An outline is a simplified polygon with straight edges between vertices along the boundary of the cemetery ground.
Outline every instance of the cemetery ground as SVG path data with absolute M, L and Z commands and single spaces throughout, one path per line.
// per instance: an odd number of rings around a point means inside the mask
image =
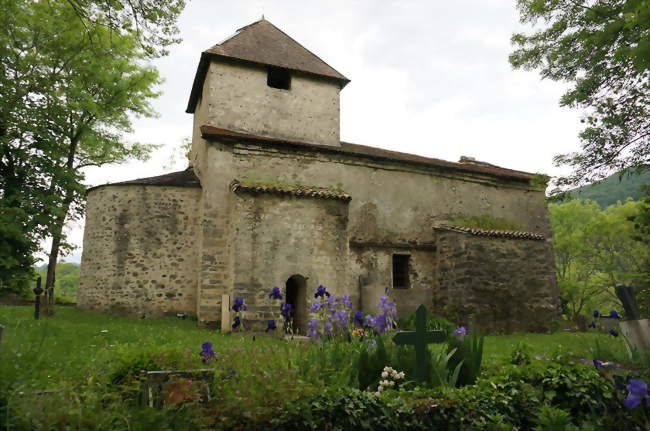
M 70 307 L 58 307 L 54 316 L 34 320 L 32 306 L 4 306 L 0 308 L 0 325 L 5 327 L 0 347 L 0 429 L 18 430 L 37 429 L 161 430 L 166 429 L 485 429 L 496 430 L 519 429 L 562 430 L 586 429 L 649 430 L 647 393 L 627 387 L 631 379 L 650 381 L 647 360 L 629 357 L 623 340 L 600 330 L 584 333 L 559 330 L 552 334 L 520 334 L 485 337 L 478 380 L 447 354 L 451 346 L 463 351 L 465 364 L 469 364 L 474 353 L 455 342 L 428 345 L 427 382 L 417 385 L 413 380 L 413 348 L 394 346 L 391 333 L 370 337 L 349 336 L 321 343 L 286 341 L 277 333 L 225 333 L 198 328 L 195 321 L 175 319 L 137 319 L 89 313 Z M 155 389 L 159 395 L 145 389 L 150 370 L 199 370 L 209 370 L 207 381 L 199 373 L 170 376 Z M 630 398 L 642 400 L 636 408 L 629 408 Z

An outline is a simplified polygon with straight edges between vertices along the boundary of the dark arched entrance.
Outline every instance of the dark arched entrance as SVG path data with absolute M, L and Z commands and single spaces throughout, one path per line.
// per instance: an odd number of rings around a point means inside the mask
M 307 327 L 307 309 L 306 286 L 306 278 L 297 274 L 289 278 L 286 283 L 286 302 L 292 305 L 293 310 L 294 310 L 292 318 L 293 330 L 295 334 L 305 334 Z

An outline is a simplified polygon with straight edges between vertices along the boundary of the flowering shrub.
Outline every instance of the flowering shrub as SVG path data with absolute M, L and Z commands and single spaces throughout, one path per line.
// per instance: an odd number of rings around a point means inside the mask
M 381 378 L 384 379 L 380 381 L 375 395 L 380 396 L 382 392 L 391 389 L 397 389 L 399 386 L 399 381 L 405 378 L 405 372 L 398 372 L 392 368 L 387 366 L 383 370 L 381 374 Z

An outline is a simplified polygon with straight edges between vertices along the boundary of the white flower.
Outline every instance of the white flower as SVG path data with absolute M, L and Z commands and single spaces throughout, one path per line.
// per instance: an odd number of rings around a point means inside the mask
M 397 379 L 403 379 L 405 376 L 404 372 L 399 372 L 397 376 Z
M 385 379 L 386 378 L 388 377 L 388 372 L 385 371 L 381 373 L 381 377 Z
M 379 386 L 378 388 L 378 392 L 380 392 L 384 390 L 384 387 L 383 386 Z
M 382 393 L 378 391 L 373 394 L 376 396 L 380 396 L 381 394 Z
M 99 332 L 103 333 L 107 333 L 109 331 L 106 329 L 104 329 Z
M 395 385 L 395 382 L 393 381 L 389 381 L 391 382 L 388 382 L 391 387 Z

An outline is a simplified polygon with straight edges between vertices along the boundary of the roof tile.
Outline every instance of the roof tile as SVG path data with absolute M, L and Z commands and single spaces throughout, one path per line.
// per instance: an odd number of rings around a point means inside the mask
M 522 231 L 498 230 L 493 229 L 489 230 L 485 229 L 464 227 L 458 226 L 442 225 L 440 226 L 435 226 L 434 229 L 451 231 L 468 234 L 476 236 L 496 238 L 523 239 L 541 241 L 546 239 L 543 235 L 535 233 Z

